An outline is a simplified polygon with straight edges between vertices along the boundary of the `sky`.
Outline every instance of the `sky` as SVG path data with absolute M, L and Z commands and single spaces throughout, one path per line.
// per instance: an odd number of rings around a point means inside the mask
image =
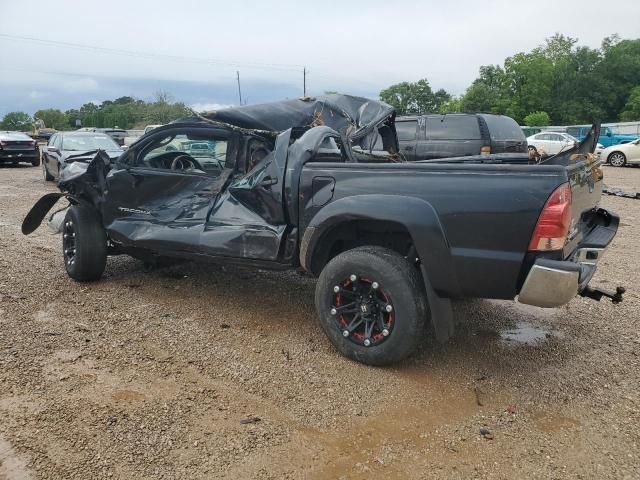
M 604 37 L 616 32 L 623 38 L 640 38 L 640 2 L 636 0 L 617 0 L 611 9 L 601 1 L 448 1 L 359 0 L 347 1 L 298 0 L 258 1 L 206 1 L 60 0 L 52 2 L 25 0 L 0 0 L 0 116 L 17 109 L 32 114 L 40 108 L 77 108 L 83 104 L 126 96 L 149 100 L 160 90 L 200 111 L 238 104 L 237 75 L 239 71 L 243 102 L 253 103 L 297 97 L 303 95 L 303 68 L 307 68 L 307 93 L 312 96 L 329 90 L 377 98 L 380 90 L 395 83 L 427 78 L 434 90 L 440 88 L 460 95 L 477 76 L 480 65 L 501 64 L 508 56 L 534 48 L 556 32 L 579 38 L 579 44 L 597 48 Z

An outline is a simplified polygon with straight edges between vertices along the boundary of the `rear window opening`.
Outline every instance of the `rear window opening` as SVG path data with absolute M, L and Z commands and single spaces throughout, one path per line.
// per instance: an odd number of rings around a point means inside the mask
M 510 117 L 499 115 L 482 115 L 483 120 L 486 122 L 490 135 L 492 141 L 526 141 L 524 133 L 519 125 Z
M 428 116 L 426 119 L 426 138 L 429 140 L 479 140 L 482 138 L 477 117 L 474 115 L 439 115 L 437 116 Z

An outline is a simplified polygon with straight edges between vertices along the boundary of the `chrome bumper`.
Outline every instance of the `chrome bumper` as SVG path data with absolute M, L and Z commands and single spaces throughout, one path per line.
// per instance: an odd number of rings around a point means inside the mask
M 579 286 L 580 276 L 580 269 L 579 265 L 571 262 L 550 261 L 541 263 L 539 259 L 532 267 L 525 281 L 518 297 L 518 302 L 546 308 L 558 307 L 567 303 L 577 295 Z M 570 264 L 568 265 L 552 265 L 554 264 Z

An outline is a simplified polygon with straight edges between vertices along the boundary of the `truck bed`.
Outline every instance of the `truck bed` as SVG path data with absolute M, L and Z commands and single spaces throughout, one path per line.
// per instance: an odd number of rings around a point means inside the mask
M 397 216 L 409 216 L 415 225 L 417 234 L 416 247 L 429 272 L 433 272 L 432 285 L 439 294 L 449 297 L 474 297 L 512 299 L 519 293 L 530 239 L 541 211 L 551 193 L 563 183 L 570 182 L 574 200 L 573 214 L 575 225 L 571 243 L 575 244 L 582 238 L 588 228 L 587 224 L 580 221 L 584 213 L 594 208 L 599 200 L 602 184 L 599 166 L 578 160 L 569 166 L 548 164 L 528 165 L 522 163 L 523 155 L 505 154 L 499 162 L 483 156 L 433 161 L 397 163 L 357 163 L 310 162 L 305 165 L 301 174 L 300 228 L 303 232 L 311 223 L 317 223 L 316 214 L 325 215 L 326 209 L 338 209 L 315 200 L 328 192 L 316 191 L 312 187 L 319 177 L 335 179 L 330 202 L 337 205 L 344 201 L 347 212 L 358 196 L 363 196 L 365 214 L 373 221 L 380 219 L 382 211 L 398 209 Z M 516 164 L 507 163 L 508 158 Z

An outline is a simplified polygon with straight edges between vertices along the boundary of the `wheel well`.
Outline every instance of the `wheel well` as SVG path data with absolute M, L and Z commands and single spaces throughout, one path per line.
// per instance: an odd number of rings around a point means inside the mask
M 388 248 L 406 256 L 413 251 L 413 241 L 411 235 L 404 225 L 393 221 L 363 220 L 346 221 L 324 232 L 316 244 L 310 264 L 311 272 L 317 276 L 331 259 L 343 252 L 360 246 L 371 245 L 379 246 Z

